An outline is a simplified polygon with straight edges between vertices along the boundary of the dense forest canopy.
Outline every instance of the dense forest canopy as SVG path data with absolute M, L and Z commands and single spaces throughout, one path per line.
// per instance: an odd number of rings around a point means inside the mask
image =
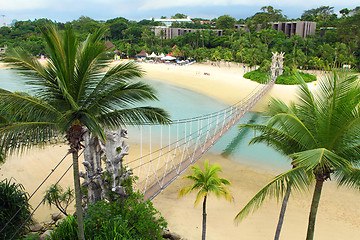
M 264 6 L 255 14 L 245 19 L 235 19 L 228 15 L 224 15 L 212 20 L 197 18 L 191 23 L 174 23 L 172 27 L 179 27 L 195 29 L 202 29 L 201 31 L 191 32 L 173 39 L 163 39 L 159 36 L 155 36 L 151 28 L 155 26 L 161 26 L 161 23 L 151 20 L 133 21 L 120 17 L 104 21 L 97 21 L 89 17 L 83 16 L 68 23 L 54 23 L 62 30 L 66 24 L 71 24 L 81 41 L 85 39 L 88 34 L 100 27 L 104 27 L 108 30 L 105 38 L 114 44 L 116 49 L 131 57 L 143 50 L 147 52 L 164 53 L 172 52 L 175 45 L 176 47 L 175 56 L 182 58 L 193 58 L 198 61 L 205 60 L 220 60 L 242 62 L 252 65 L 258 65 L 267 66 L 271 57 L 271 52 L 286 52 L 285 64 L 289 67 L 295 67 L 309 69 L 326 69 L 348 65 L 356 70 L 360 70 L 360 52 L 359 48 L 360 32 L 360 8 L 350 9 L 345 8 L 341 10 L 339 15 L 335 13 L 333 7 L 327 6 L 306 10 L 298 19 L 288 19 L 281 9 L 276 9 L 271 6 Z M 39 29 L 51 19 L 40 19 L 32 21 L 17 21 L 13 27 L 0 27 L 0 46 L 6 45 L 10 48 L 20 46 L 30 51 L 35 55 L 47 55 Z M 278 33 L 269 25 L 270 22 L 283 21 L 300 21 L 316 21 L 316 33 L 304 39 L 296 35 L 290 38 L 286 37 L 282 32 Z M 235 31 L 234 24 L 245 24 L 246 28 Z M 186 18 L 187 14 L 177 13 L 171 18 Z M 223 35 L 219 36 L 211 29 L 223 29 Z M 209 21 L 203 25 L 201 21 Z

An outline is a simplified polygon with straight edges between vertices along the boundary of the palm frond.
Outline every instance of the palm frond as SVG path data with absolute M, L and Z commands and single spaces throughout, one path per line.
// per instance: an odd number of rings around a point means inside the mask
M 350 167 L 351 166 L 348 160 L 343 158 L 340 156 L 324 148 L 319 148 L 313 149 L 292 154 L 290 156 L 294 159 L 293 162 L 296 166 L 302 167 L 307 170 L 311 170 L 324 172 L 328 171 L 328 172 L 345 166 Z
M 168 114 L 165 110 L 161 108 L 149 107 L 136 107 L 129 109 L 117 110 L 110 112 L 106 114 L 102 114 L 96 117 L 97 121 L 104 126 L 111 128 L 118 128 L 121 126 L 135 125 L 146 124 L 169 124 L 171 121 Z
M 278 199 L 283 198 L 287 188 L 291 183 L 291 188 L 298 191 L 302 191 L 309 188 L 310 181 L 308 176 L 304 169 L 305 168 L 297 167 L 288 171 L 277 176 L 267 184 L 259 191 L 253 197 L 236 216 L 235 220 L 237 223 L 243 220 L 247 216 L 252 213 L 253 213 L 261 207 L 264 201 L 268 197 L 269 199 L 276 198 Z
M 105 89 L 100 93 L 96 96 L 96 99 L 90 100 L 86 105 L 90 111 L 94 112 L 105 113 L 109 111 L 110 108 L 115 110 L 137 106 L 141 103 L 158 100 L 155 94 L 156 94 L 155 90 L 150 86 L 141 82 L 137 82 L 135 83 L 121 83 L 108 89 Z
M 55 122 L 60 115 L 60 113 L 53 106 L 42 100 L 25 93 L 17 92 L 13 93 L 2 89 L 0 89 L 0 111 L 1 115 L 7 115 L 10 121 L 46 121 L 51 121 Z
M 269 119 L 268 126 L 278 128 L 278 129 L 283 131 L 287 134 L 291 136 L 295 139 L 303 146 L 312 146 L 316 145 L 317 140 L 313 133 L 309 128 L 310 127 L 306 126 L 302 120 L 297 117 L 299 116 L 286 113 L 280 113 L 276 115 Z
M 344 187 L 358 191 L 360 190 L 360 169 L 356 168 L 351 168 L 345 167 L 347 168 L 339 168 L 338 171 L 335 172 L 335 177 L 338 184 L 338 186 Z
M 250 140 L 249 145 L 260 143 L 264 143 L 273 148 L 281 153 L 286 156 L 290 154 L 295 152 L 302 151 L 304 147 L 300 144 L 294 136 L 291 136 L 284 131 L 279 129 L 270 127 L 266 125 L 258 124 L 240 124 L 239 129 L 246 127 L 254 130 L 257 135 Z
M 143 72 L 137 64 L 130 62 L 129 63 L 116 65 L 106 72 L 104 76 L 100 79 L 96 79 L 92 82 L 93 88 L 92 86 L 91 91 L 83 101 L 84 107 L 87 107 L 98 104 L 100 102 L 105 98 L 103 97 L 110 94 L 107 93 L 114 93 L 114 90 L 115 89 L 120 89 L 115 92 L 117 92 L 128 85 L 129 85 L 128 80 L 136 78 L 142 76 Z M 155 92 L 151 89 L 151 93 Z M 149 91 L 149 89 L 146 90 Z
M 3 154 L 7 155 L 15 153 L 21 153 L 25 150 L 29 149 L 36 145 L 41 146 L 52 139 L 60 133 L 56 125 L 52 122 L 14 122 L 7 125 L 0 126 L 0 150 Z

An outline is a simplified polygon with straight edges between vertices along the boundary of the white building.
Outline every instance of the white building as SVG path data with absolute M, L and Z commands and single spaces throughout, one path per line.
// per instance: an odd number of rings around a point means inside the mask
M 192 21 L 189 16 L 185 19 L 154 19 L 154 21 L 163 23 L 164 24 L 166 25 L 164 26 L 170 27 L 174 22 L 181 23 L 191 23 Z

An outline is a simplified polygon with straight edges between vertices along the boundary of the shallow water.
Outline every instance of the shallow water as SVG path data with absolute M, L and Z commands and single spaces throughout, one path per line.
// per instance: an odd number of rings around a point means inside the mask
M 239 132 L 236 125 L 227 133 L 211 148 L 209 153 L 220 154 L 234 161 L 256 166 L 261 166 L 266 168 L 282 170 L 290 168 L 288 160 L 277 152 L 263 144 L 259 144 L 248 146 L 249 140 L 254 136 L 254 132 L 250 130 Z M 150 84 L 157 90 L 157 94 L 159 101 L 148 103 L 148 105 L 161 107 L 167 110 L 171 115 L 171 119 L 184 119 L 218 111 L 227 107 L 228 105 L 215 99 L 199 93 L 183 88 L 183 87 L 152 79 L 142 79 Z M 4 69 L 0 71 L 0 88 L 12 91 L 27 91 L 28 89 L 24 84 L 25 77 L 14 72 L 14 70 Z M 239 123 L 246 123 L 250 121 L 260 122 L 264 119 L 257 113 L 250 112 L 241 119 Z

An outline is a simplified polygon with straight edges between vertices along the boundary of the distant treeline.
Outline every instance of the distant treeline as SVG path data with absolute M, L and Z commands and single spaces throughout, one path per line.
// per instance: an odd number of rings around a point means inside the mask
M 120 17 L 104 21 L 98 21 L 83 16 L 68 23 L 55 23 L 60 30 L 67 24 L 71 24 L 73 28 L 81 39 L 85 39 L 87 34 L 100 27 L 108 28 L 106 39 L 112 42 L 117 50 L 123 52 L 125 56 L 132 57 L 144 49 L 147 53 L 168 53 L 172 52 L 175 56 L 186 59 L 190 57 L 198 61 L 207 60 L 221 60 L 247 63 L 251 66 L 256 65 L 269 66 L 272 52 L 285 52 L 285 66 L 306 69 L 322 69 L 339 68 L 345 65 L 351 65 L 352 69 L 360 70 L 360 8 L 350 9 L 345 8 L 340 11 L 340 16 L 334 13 L 333 7 L 325 6 L 304 11 L 299 19 L 288 19 L 280 9 L 275 9 L 270 6 L 264 6 L 256 14 L 245 19 L 235 19 L 228 15 L 221 16 L 211 20 L 211 24 L 201 24 L 199 19 L 193 23 L 179 24 L 175 22 L 174 27 L 183 27 L 203 30 L 184 34 L 174 39 L 163 39 L 152 32 L 150 27 L 162 25 L 161 23 L 150 20 L 133 21 Z M 19 46 L 25 48 L 35 55 L 47 55 L 39 28 L 52 20 L 40 19 L 33 21 L 17 21 L 13 27 L 0 27 L 0 46 L 6 45 L 10 48 Z M 316 34 L 304 39 L 297 35 L 290 38 L 286 37 L 282 32 L 278 33 L 268 24 L 271 22 L 291 20 L 316 21 L 317 25 Z M 211 28 L 223 29 L 223 36 L 216 36 Z M 235 31 L 234 27 L 236 23 L 246 24 L 245 28 Z M 260 25 L 261 31 L 255 31 Z

